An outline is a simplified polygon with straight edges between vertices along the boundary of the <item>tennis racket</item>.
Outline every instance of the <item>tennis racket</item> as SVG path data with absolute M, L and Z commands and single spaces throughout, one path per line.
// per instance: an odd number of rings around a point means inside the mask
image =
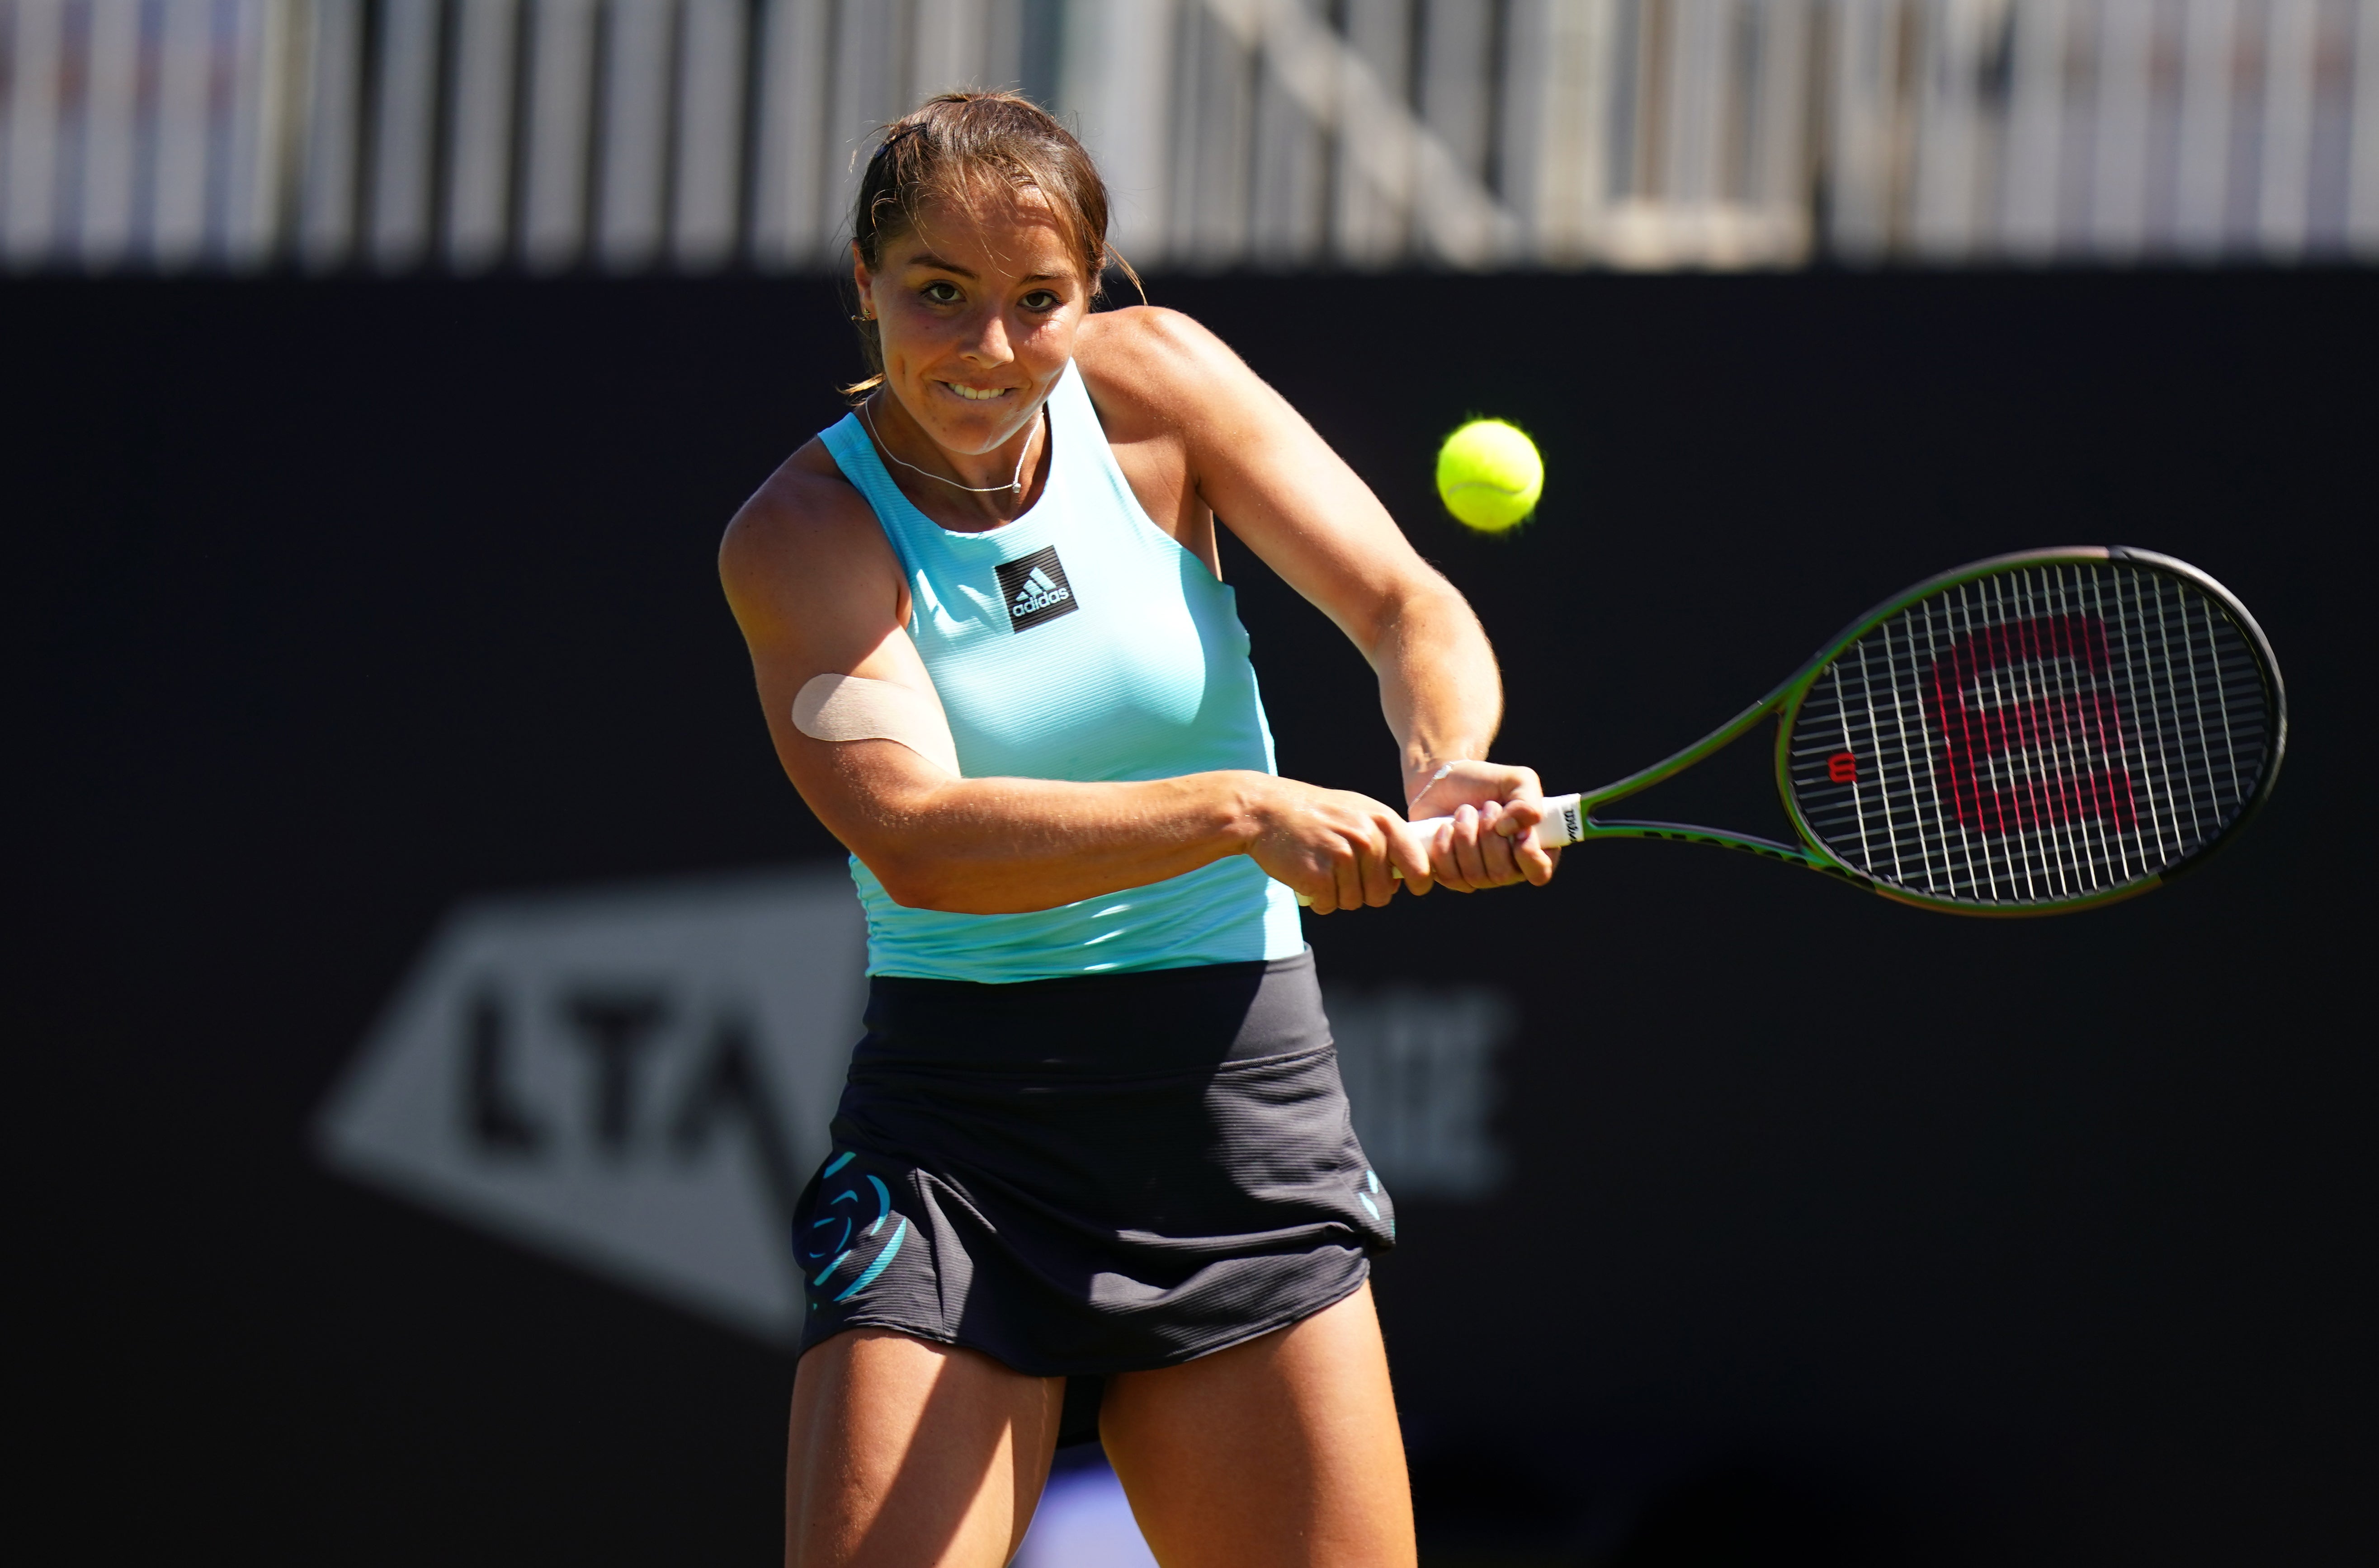
M 2238 599 L 2202 571 L 2171 558 L 2131 548 L 2077 547 L 1995 557 L 1940 574 L 1882 603 L 1841 633 L 1775 690 L 1702 741 L 1649 767 L 1593 791 L 1551 798 L 1538 842 L 1564 845 L 1619 838 L 1712 844 L 1810 868 L 1903 903 L 1970 914 L 2034 916 L 2095 907 L 2147 891 L 2208 858 L 2269 796 L 2285 751 L 2286 710 L 2282 679 L 2265 635 Z M 1775 715 L 1777 783 L 1800 844 L 1682 823 L 1598 819 L 1598 811 L 1682 773 Z

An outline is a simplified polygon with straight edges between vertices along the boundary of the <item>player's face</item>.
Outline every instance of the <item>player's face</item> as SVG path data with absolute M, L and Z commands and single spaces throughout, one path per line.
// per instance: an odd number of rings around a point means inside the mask
M 872 308 L 878 324 L 887 388 L 932 439 L 951 452 L 979 454 L 996 451 L 1026 428 L 1071 356 L 1074 336 L 1088 304 L 1089 288 L 1082 268 L 1036 192 L 1000 192 L 972 204 L 945 203 L 926 209 L 914 228 L 885 241 L 877 270 L 857 261 L 855 274 L 863 308 Z

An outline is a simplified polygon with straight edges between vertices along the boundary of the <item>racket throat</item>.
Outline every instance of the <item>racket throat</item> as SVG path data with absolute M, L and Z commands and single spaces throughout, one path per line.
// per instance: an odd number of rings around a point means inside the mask
M 1658 821 L 1587 819 L 1583 839 L 1648 838 L 1694 843 L 1729 849 L 1789 862 L 1814 869 L 1832 870 L 1832 862 L 1816 858 L 1804 847 L 1757 836 L 1695 825 Z
M 1790 862 L 1815 869 L 1834 870 L 1832 862 L 1813 856 L 1805 847 L 1753 835 L 1688 824 L 1647 820 L 1599 820 L 1593 817 L 1581 794 L 1548 797 L 1546 817 L 1535 832 L 1538 844 L 1551 849 L 1601 838 L 1648 838 L 1704 844 Z

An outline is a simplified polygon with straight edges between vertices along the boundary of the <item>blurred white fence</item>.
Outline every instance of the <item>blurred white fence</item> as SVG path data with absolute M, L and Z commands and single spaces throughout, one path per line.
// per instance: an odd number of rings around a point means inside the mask
M 0 258 L 15 270 L 232 269 L 806 270 L 834 263 L 864 133 L 933 90 L 1018 84 L 1075 118 L 1117 191 L 1118 242 L 1140 265 L 1196 268 L 1792 266 L 1826 254 L 1849 261 L 2379 260 L 2379 0 L 0 0 Z

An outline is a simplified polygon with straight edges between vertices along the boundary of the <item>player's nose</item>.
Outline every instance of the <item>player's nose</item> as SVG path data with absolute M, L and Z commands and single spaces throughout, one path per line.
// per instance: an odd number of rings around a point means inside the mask
M 997 311 L 988 311 L 984 314 L 972 337 L 963 353 L 972 362 L 984 365 L 1001 365 L 1012 360 L 1014 356 L 1004 320 Z

